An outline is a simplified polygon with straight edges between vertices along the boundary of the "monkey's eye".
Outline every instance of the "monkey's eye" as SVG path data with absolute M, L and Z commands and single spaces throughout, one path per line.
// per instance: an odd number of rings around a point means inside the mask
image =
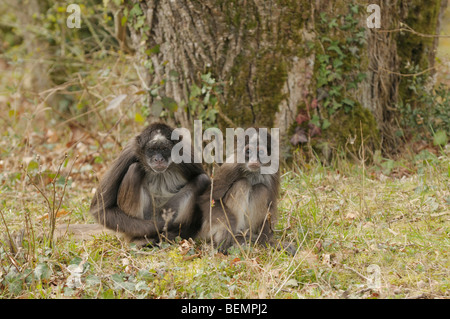
M 257 150 L 249 148 L 248 147 L 245 151 L 245 155 L 247 159 L 251 159 L 250 158 L 258 155 L 258 154 Z

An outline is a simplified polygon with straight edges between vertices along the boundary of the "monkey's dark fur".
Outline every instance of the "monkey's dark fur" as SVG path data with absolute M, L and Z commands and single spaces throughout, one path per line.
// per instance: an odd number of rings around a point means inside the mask
M 211 187 L 208 187 L 199 200 L 203 218 L 203 224 L 199 236 L 208 241 L 212 240 L 214 245 L 222 252 L 226 252 L 229 247 L 237 243 L 241 244 L 245 243 L 254 242 L 264 245 L 268 244 L 276 246 L 273 238 L 272 223 L 277 219 L 277 202 L 280 179 L 278 170 L 272 174 L 260 174 L 261 163 L 259 159 L 255 162 L 250 162 L 246 152 L 246 163 L 225 163 L 217 170 L 213 179 L 212 190 L 212 197 L 213 203 L 211 203 Z M 263 146 L 264 151 L 271 152 L 269 142 L 267 149 Z M 247 140 L 245 148 L 249 148 Z M 259 155 L 261 144 L 257 150 Z
M 146 128 L 142 133 L 130 141 L 109 169 L 101 181 L 98 189 L 92 201 L 90 210 L 98 223 L 108 228 L 125 234 L 129 240 L 140 244 L 151 243 L 161 239 L 161 234 L 169 240 L 179 236 L 183 238 L 196 237 L 202 223 L 202 217 L 196 202 L 197 198 L 211 182 L 200 164 L 190 163 L 174 164 L 170 156 L 172 148 L 178 141 L 171 141 L 172 128 L 162 123 L 155 123 Z

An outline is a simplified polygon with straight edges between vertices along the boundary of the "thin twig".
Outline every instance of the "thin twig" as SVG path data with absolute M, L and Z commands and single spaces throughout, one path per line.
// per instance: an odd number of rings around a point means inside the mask
M 396 75 L 404 77 L 413 77 L 421 75 L 426 73 L 435 69 L 437 69 L 437 66 L 433 66 L 422 71 L 415 73 L 402 73 L 394 71 L 389 70 L 384 68 L 380 68 L 377 70 L 371 67 L 369 67 L 370 70 L 376 73 L 380 73 L 380 71 L 386 72 L 387 73 Z
M 378 29 L 375 30 L 371 29 L 375 32 L 380 33 L 386 33 L 403 32 L 407 32 L 412 33 L 416 35 L 421 37 L 432 38 L 450 38 L 450 35 L 443 35 L 427 34 L 421 33 L 416 31 L 404 23 L 401 23 L 407 27 L 402 27 L 395 29 L 380 30 Z
M 54 231 L 56 224 L 56 216 L 58 211 L 60 210 L 64 196 L 65 196 L 66 186 L 67 186 L 70 175 L 73 169 L 73 166 L 79 157 L 78 154 L 72 163 L 67 176 L 65 179 L 65 181 L 62 192 L 56 212 L 54 212 L 54 220 L 52 224 L 52 228 L 51 237 L 53 240 Z M 67 153 L 64 160 L 64 162 L 67 158 Z
M 9 230 L 8 226 L 4 217 L 3 211 L 0 208 L 0 214 L 2 218 L 3 222 L 3 223 L 5 226 L 7 235 L 10 245 L 10 247 L 13 253 L 15 254 L 17 251 L 15 244 L 9 231 Z

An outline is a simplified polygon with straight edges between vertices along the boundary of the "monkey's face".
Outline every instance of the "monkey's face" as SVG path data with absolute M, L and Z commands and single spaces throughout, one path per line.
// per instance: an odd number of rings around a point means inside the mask
M 169 167 L 172 162 L 170 155 L 171 155 L 171 149 L 166 148 L 162 148 L 158 146 L 155 146 L 148 148 L 146 153 L 147 163 L 148 165 L 154 172 L 159 173 L 163 173 Z
M 249 171 L 254 172 L 259 172 L 262 165 L 267 165 L 267 163 L 268 162 L 263 159 L 267 158 L 268 154 L 267 149 L 265 146 L 261 145 L 257 147 L 255 147 L 251 145 L 246 145 L 244 151 L 245 151 L 246 167 Z M 266 163 L 266 164 L 262 164 L 262 163 Z
M 143 147 L 144 154 L 143 158 L 140 159 L 144 161 L 142 164 L 146 167 L 150 168 L 150 170 L 156 173 L 161 173 L 165 172 L 172 162 L 171 155 L 172 149 L 174 144 L 170 139 L 170 135 L 167 135 L 171 132 L 162 132 L 161 130 L 157 130 L 151 133 L 148 140 Z

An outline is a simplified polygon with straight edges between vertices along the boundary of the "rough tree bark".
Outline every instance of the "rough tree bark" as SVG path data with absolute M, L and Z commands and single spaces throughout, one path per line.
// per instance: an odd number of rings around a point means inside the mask
M 298 124 L 296 116 L 304 110 L 318 113 L 320 120 L 328 117 L 332 128 L 321 132 L 323 139 L 332 140 L 341 133 L 342 138 L 335 139 L 334 147 L 347 142 L 349 137 L 359 135 L 360 125 L 364 127 L 364 134 L 373 135 L 378 147 L 384 143 L 397 144 L 392 128 L 397 114 L 396 105 L 402 97 L 402 74 L 407 63 L 417 63 L 422 70 L 433 66 L 437 38 L 421 37 L 411 32 L 391 31 L 401 28 L 403 22 L 419 33 L 437 34 L 439 30 L 439 17 L 448 0 L 413 1 L 397 0 L 384 1 L 378 0 L 371 1 L 381 6 L 382 29 L 376 30 L 365 28 L 365 44 L 358 55 L 358 65 L 365 76 L 354 93 L 348 93 L 358 102 L 354 109 L 339 116 L 325 114 L 321 99 L 331 93 L 326 85 L 320 90 L 316 87 L 318 80 L 318 55 L 325 49 L 319 39 L 323 21 L 323 12 L 331 17 L 345 14 L 349 9 L 349 1 L 301 0 L 152 0 L 138 1 L 134 0 L 130 6 L 138 4 L 145 18 L 144 27 L 131 28 L 132 41 L 142 65 L 151 60 L 152 68 L 141 67 L 140 74 L 147 87 L 159 83 L 171 74 L 178 74 L 178 81 L 166 81 L 158 94 L 170 97 L 179 102 L 188 100 L 191 86 L 200 82 L 200 76 L 208 72 L 212 73 L 216 80 L 224 83 L 224 91 L 220 98 L 220 124 L 224 126 L 234 125 L 239 126 L 254 125 L 279 127 L 283 136 L 290 136 Z M 193 120 L 181 107 L 175 114 L 176 121 L 182 126 L 191 127 Z M 367 1 L 354 1 L 360 4 L 358 25 L 364 27 L 368 15 L 366 11 Z M 351 122 L 347 130 L 339 131 L 344 122 Z M 344 21 L 343 15 L 333 27 L 338 28 Z M 312 103 L 316 109 L 310 110 Z
M 447 6 L 448 0 L 426 1 L 411 1 L 395 0 L 387 1 L 375 0 L 370 2 L 380 5 L 382 13 L 381 18 L 382 30 L 371 29 L 368 33 L 367 47 L 368 67 L 367 71 L 368 77 L 364 83 L 360 101 L 362 105 L 370 110 L 374 116 L 382 134 L 384 146 L 394 152 L 400 142 L 395 133 L 398 123 L 399 110 L 396 108 L 399 101 L 409 97 L 411 93 L 406 88 L 407 83 L 406 79 L 411 73 L 409 66 L 417 65 L 421 73 L 433 80 L 436 50 L 439 38 L 432 35 L 439 35 L 441 26 L 442 16 Z M 409 31 L 399 31 L 400 29 Z
M 314 36 L 306 30 L 313 6 L 307 1 L 267 1 L 263 0 L 233 1 L 208 0 L 204 1 L 149 1 L 140 3 L 150 29 L 146 31 L 138 30 L 133 32 L 132 36 L 135 47 L 142 46 L 144 37 L 145 49 L 158 47 L 158 53 L 147 57 L 142 48 L 138 52 L 140 59 L 150 59 L 153 65 L 154 74 L 142 72 L 149 86 L 169 77 L 169 72 L 173 70 L 180 74 L 179 82 L 167 81 L 160 94 L 174 98 L 177 102 L 188 99 L 190 86 L 200 81 L 200 75 L 211 71 L 216 79 L 225 83 L 221 108 L 227 117 L 237 126 L 254 124 L 280 127 L 285 132 L 295 117 L 297 107 L 302 98 L 302 92 L 308 89 L 313 71 L 314 58 L 311 54 L 304 56 L 304 41 Z M 190 120 L 184 110 L 179 110 L 176 116 L 181 125 L 190 126 Z

